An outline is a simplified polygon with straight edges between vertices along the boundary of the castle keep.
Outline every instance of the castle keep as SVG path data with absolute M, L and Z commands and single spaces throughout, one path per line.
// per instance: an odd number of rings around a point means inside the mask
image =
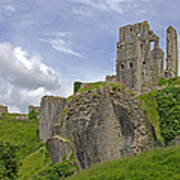
M 153 88 L 158 82 L 160 78 L 165 77 L 172 77 L 177 75 L 178 71 L 178 55 L 177 38 L 177 34 L 175 29 L 171 25 L 167 30 L 166 58 L 166 69 L 164 69 L 164 54 L 163 50 L 159 46 L 159 38 L 150 28 L 150 27 L 146 20 L 145 22 L 132 25 L 128 25 L 120 28 L 120 40 L 117 44 L 117 48 L 116 71 L 116 79 L 124 83 L 127 87 L 135 89 L 139 91 L 144 90 L 148 88 Z

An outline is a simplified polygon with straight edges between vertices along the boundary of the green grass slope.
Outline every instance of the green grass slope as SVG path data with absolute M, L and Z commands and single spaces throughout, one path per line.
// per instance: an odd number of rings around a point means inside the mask
M 7 114 L 1 119 L 0 120 L 0 141 L 5 142 L 9 142 L 18 145 L 17 156 L 19 162 L 18 173 L 18 179 L 21 180 L 26 180 L 30 179 L 36 174 L 40 171 L 41 171 L 51 163 L 49 156 L 44 144 L 41 144 L 38 140 L 38 120 L 32 120 L 34 119 L 28 120 L 16 120 L 17 114 Z
M 155 149 L 149 152 L 143 153 L 137 156 L 134 156 L 110 162 L 106 162 L 98 165 L 96 165 L 91 168 L 87 170 L 83 170 L 78 174 L 69 178 L 66 179 L 69 180 L 179 180 L 180 178 L 180 147 L 170 147 L 168 148 L 161 148 Z
M 50 158 L 49 158 L 47 150 L 43 145 L 41 148 L 40 148 L 36 151 L 25 158 L 22 162 L 22 164 L 20 168 L 19 169 L 19 174 L 18 172 L 19 178 L 19 180 L 26 180 L 31 179 L 33 175 L 35 175 L 41 171 L 49 165 L 51 164 Z
M 37 137 L 38 127 L 38 121 L 32 120 L 16 120 L 16 114 L 6 114 L 4 118 L 0 119 L 0 141 L 6 142 L 10 142 L 15 144 L 18 145 L 18 153 L 17 151 L 18 159 L 21 160 L 25 158 L 25 157 L 35 151 L 39 148 L 40 144 L 38 141 L 38 135 Z

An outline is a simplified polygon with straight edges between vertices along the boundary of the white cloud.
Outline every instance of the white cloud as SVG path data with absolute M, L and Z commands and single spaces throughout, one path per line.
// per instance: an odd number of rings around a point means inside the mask
M 40 56 L 34 56 L 28 59 L 28 52 L 21 49 L 21 47 L 15 47 L 8 43 L 0 43 L 0 102 L 3 104 L 8 105 L 11 111 L 17 110 L 20 111 L 26 111 L 29 104 L 39 104 L 42 96 L 46 94 L 65 96 L 70 92 L 65 91 L 60 85 L 60 78 L 59 74 L 49 67 L 43 63 Z
M 2 9 L 4 9 L 4 11 L 14 12 L 15 10 L 15 8 L 11 5 L 4 5 Z
M 148 2 L 150 0 L 69 0 L 76 3 L 78 3 L 83 4 L 91 7 L 95 9 L 100 10 L 105 12 L 106 11 L 113 11 L 118 13 L 121 14 L 125 13 L 129 9 L 130 5 L 134 6 L 134 7 L 139 5 L 139 4 L 144 2 Z M 77 12 L 78 12 L 78 10 L 74 11 Z
M 71 40 L 67 39 L 68 40 L 64 40 L 69 36 L 70 36 L 71 33 L 67 33 L 59 31 L 58 32 L 50 33 L 45 32 L 43 35 L 47 36 L 44 38 L 39 38 L 39 41 L 47 43 L 54 49 L 57 51 L 72 55 L 77 57 L 81 58 L 84 56 L 78 52 L 74 51 L 72 48 L 73 44 Z
M 12 14 L 12 13 L 16 11 L 16 9 L 11 5 L 2 5 L 0 8 L 0 15 L 3 15 L 8 16 Z

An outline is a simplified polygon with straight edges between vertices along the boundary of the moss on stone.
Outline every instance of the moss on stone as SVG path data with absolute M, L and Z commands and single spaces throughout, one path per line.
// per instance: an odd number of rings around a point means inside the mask
M 84 86 L 77 91 L 80 93 L 82 93 L 94 90 L 95 89 L 97 89 L 103 86 L 106 86 L 106 83 L 101 81 L 97 82 L 91 83 L 89 83 L 82 85 Z
M 114 91 L 120 91 L 124 89 L 125 89 L 125 85 L 119 82 L 111 82 L 107 84 L 112 87 Z
M 145 111 L 147 112 L 148 116 L 148 123 L 149 123 L 153 126 L 155 133 L 156 136 L 158 141 L 161 141 L 159 142 L 164 143 L 164 140 L 161 135 L 159 119 L 160 119 L 159 116 L 157 108 L 158 108 L 158 105 L 156 99 L 157 91 L 156 89 L 148 93 L 138 96 L 137 99 L 139 99 L 141 103 L 140 108 L 141 108 Z

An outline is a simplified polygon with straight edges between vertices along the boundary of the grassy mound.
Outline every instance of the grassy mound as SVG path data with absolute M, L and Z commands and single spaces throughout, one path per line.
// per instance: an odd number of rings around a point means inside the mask
M 155 149 L 149 152 L 142 153 L 141 155 L 135 156 L 130 157 L 115 161 L 102 163 L 103 164 L 93 166 L 92 168 L 87 170 L 83 170 L 78 174 L 66 179 L 69 180 L 123 180 L 165 180 L 163 179 L 169 180 L 173 180 L 180 179 L 180 147 L 170 147 L 168 148 L 163 148 Z

